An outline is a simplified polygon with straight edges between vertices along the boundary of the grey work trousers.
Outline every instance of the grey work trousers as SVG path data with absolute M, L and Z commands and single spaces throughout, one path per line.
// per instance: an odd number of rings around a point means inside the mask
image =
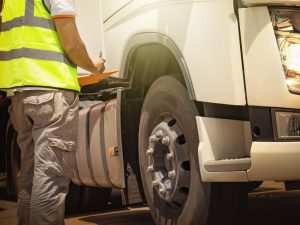
M 77 141 L 78 123 L 78 94 L 72 91 L 40 90 L 27 90 L 22 92 L 17 92 L 11 97 L 12 101 L 10 110 L 11 118 L 14 127 L 18 133 L 18 143 L 21 150 L 21 165 L 18 184 L 18 192 L 17 215 L 19 225 L 59 225 L 64 224 L 64 220 L 65 198 L 68 191 L 68 186 L 73 172 L 75 160 L 75 153 Z

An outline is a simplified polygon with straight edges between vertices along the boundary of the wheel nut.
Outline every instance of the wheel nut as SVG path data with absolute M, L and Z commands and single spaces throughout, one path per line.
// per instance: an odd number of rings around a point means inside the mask
M 147 171 L 149 173 L 153 173 L 154 172 L 154 168 L 151 164 L 151 166 L 148 166 Z
M 172 186 L 171 185 L 167 185 L 169 186 L 166 186 L 166 190 L 168 191 L 172 190 Z
M 159 180 L 155 180 L 153 181 L 152 182 L 152 186 L 155 187 L 159 186 L 160 182 Z
M 176 173 L 175 170 L 170 171 L 168 172 L 168 176 L 170 179 L 174 179 L 176 177 Z
M 160 130 L 156 132 L 155 131 L 155 136 L 159 139 L 161 139 L 163 135 L 162 131 Z
M 168 136 L 164 137 L 162 140 L 162 144 L 167 145 L 168 145 L 170 141 Z
M 163 195 L 167 192 L 166 191 L 164 187 L 160 187 L 162 188 L 159 188 L 159 194 Z
M 171 152 L 167 154 L 167 160 L 172 160 L 174 155 L 174 154 L 175 153 Z
M 146 150 L 146 155 L 148 156 L 152 155 L 154 151 L 153 148 L 148 148 L 150 149 Z
M 169 180 L 167 179 L 164 183 L 165 189 L 168 191 L 172 190 L 172 184 L 171 180 Z
M 153 136 L 150 136 L 149 141 L 152 142 L 157 142 L 157 139 L 155 135 L 151 135 Z

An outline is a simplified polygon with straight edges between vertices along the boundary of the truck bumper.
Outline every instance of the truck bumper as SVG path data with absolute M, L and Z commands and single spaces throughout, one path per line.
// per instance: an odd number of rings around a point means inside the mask
M 202 117 L 196 117 L 198 129 L 199 139 L 200 140 L 198 149 L 199 163 L 202 180 L 205 182 L 237 182 L 260 181 L 275 180 L 279 181 L 300 180 L 300 141 L 253 141 L 251 134 L 251 127 L 249 121 L 242 121 Z
M 249 181 L 268 180 L 279 180 L 277 181 L 286 180 L 300 180 L 300 142 L 253 142 L 251 148 L 251 164 L 250 169 L 247 170 L 247 174 Z

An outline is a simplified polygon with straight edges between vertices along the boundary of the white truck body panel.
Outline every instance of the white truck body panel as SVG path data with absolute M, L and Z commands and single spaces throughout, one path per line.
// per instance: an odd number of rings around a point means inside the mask
M 111 17 L 115 13 L 121 9 L 121 8 L 125 6 L 131 2 L 133 1 L 131 0 L 112 0 L 110 1 L 102 1 L 102 5 L 103 19 L 105 21 Z
M 121 68 L 124 50 L 130 38 L 136 34 L 147 32 L 154 32 L 163 34 L 172 40 L 181 53 L 188 68 L 195 92 L 195 98 L 199 101 L 236 105 L 246 105 L 242 68 L 240 46 L 235 44 L 239 42 L 238 25 L 237 19 L 234 13 L 233 5 L 231 0 L 189 1 L 140 0 L 138 1 L 132 1 L 124 8 L 115 13 L 113 17 L 106 21 L 104 25 L 105 49 L 108 69 Z M 108 4 L 112 0 L 103 0 L 103 5 Z M 121 76 L 125 75 L 121 72 Z
M 88 50 L 88 52 L 92 59 L 99 57 L 100 51 L 104 49 L 103 36 L 102 16 L 100 6 L 101 8 L 101 1 L 97 0 L 90 0 L 88 4 L 83 0 L 74 1 L 77 11 L 76 21 L 80 35 Z M 81 74 L 87 74 L 88 72 L 78 67 L 78 72 Z M 104 51 L 102 55 L 105 55 Z
M 248 177 L 250 181 L 261 180 L 275 180 L 279 181 L 286 180 L 299 180 L 300 168 L 299 162 L 300 160 L 299 142 L 253 142 L 251 149 L 251 168 L 247 172 Z
M 94 26 L 97 35 L 91 35 L 90 27 L 85 26 L 89 23 L 90 18 L 80 17 L 79 28 L 90 30 L 80 32 L 87 36 L 88 49 L 94 51 L 93 56 L 97 56 L 99 49 L 103 48 L 107 70 L 114 69 L 120 69 L 119 77 L 127 77 L 124 67 L 127 57 L 128 49 L 136 44 L 134 39 L 139 35 L 158 34 L 169 40 L 178 51 L 182 62 L 186 66 L 193 90 L 193 97 L 195 101 L 242 106 L 255 106 L 300 109 L 300 96 L 289 92 L 286 83 L 279 51 L 267 6 L 244 8 L 239 9 L 239 15 L 241 35 L 242 53 L 240 47 L 239 28 L 232 0 L 200 0 L 196 1 L 170 0 L 102 0 L 100 6 L 98 0 L 93 0 L 102 9 L 102 13 L 93 7 L 89 13 L 83 13 L 100 19 Z M 229 119 L 207 118 L 200 116 L 196 118 L 200 143 L 198 150 L 201 174 L 203 181 L 247 181 L 273 179 L 299 179 L 299 142 L 253 142 L 251 135 L 250 121 Z M 249 169 L 244 171 L 217 172 L 205 171 L 204 164 L 209 161 L 227 159 L 231 159 L 247 157 L 251 158 L 251 165 Z M 273 4 L 279 4 L 298 5 L 299 1 L 267 1 L 243 0 L 244 5 Z M 125 185 L 117 178 L 113 178 L 121 186 Z M 90 10 L 85 6 L 79 5 L 81 9 Z M 241 54 L 244 61 L 244 74 L 243 72 Z M 245 77 L 246 91 L 244 85 L 244 75 Z M 159 37 L 155 42 L 160 43 Z

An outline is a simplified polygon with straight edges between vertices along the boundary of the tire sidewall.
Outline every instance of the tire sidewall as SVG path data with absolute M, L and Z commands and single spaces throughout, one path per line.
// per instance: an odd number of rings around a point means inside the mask
M 197 224 L 205 224 L 207 218 L 209 198 L 209 191 L 208 185 L 204 185 L 201 180 L 199 167 L 198 152 L 198 147 L 199 141 L 195 116 L 198 114 L 194 104 L 189 98 L 188 94 L 184 86 L 177 80 L 170 76 L 165 76 L 158 79 L 153 83 L 146 96 L 142 110 L 140 122 L 139 137 L 139 155 L 141 174 L 146 198 L 153 217 L 157 225 L 162 223 L 162 218 L 164 218 L 164 224 L 168 219 L 176 220 L 176 224 L 192 225 Z M 155 125 L 155 120 L 163 113 L 169 113 L 175 118 L 185 135 L 188 146 L 189 152 L 191 173 L 189 193 L 183 209 L 179 214 L 175 212 L 170 212 L 170 210 L 157 210 L 150 187 L 149 179 L 145 171 L 147 170 L 147 157 L 145 153 L 148 146 L 148 139 Z
M 7 193 L 11 195 L 15 195 L 17 198 L 18 186 L 18 178 L 20 170 L 20 162 L 21 152 L 17 142 L 17 133 L 13 127 L 13 126 L 9 120 L 7 127 L 6 146 L 6 157 L 7 163 L 6 168 L 8 180 L 7 187 L 8 188 Z

